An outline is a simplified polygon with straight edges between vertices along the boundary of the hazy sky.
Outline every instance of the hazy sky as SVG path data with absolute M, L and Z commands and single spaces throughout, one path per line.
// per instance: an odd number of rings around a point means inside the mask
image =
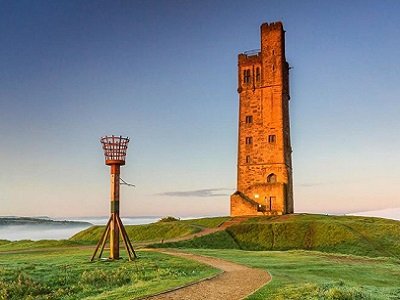
M 109 211 L 109 168 L 105 166 L 99 137 L 106 134 L 121 134 L 131 137 L 126 165 L 122 170 L 122 178 L 135 184 L 137 188 L 122 187 L 121 204 L 122 215 L 216 215 L 229 213 L 229 196 L 236 188 L 237 120 L 238 111 L 237 76 L 237 54 L 244 51 L 259 48 L 259 27 L 261 23 L 282 20 L 286 31 L 286 54 L 291 67 L 291 117 L 293 154 L 295 211 L 342 213 L 400 207 L 400 1 L 165 1 L 0 1 L 0 215 L 38 215 L 61 216 L 107 215 Z

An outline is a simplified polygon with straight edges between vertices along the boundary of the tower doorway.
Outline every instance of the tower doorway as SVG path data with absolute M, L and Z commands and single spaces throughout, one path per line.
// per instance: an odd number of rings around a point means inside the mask
M 267 198 L 267 202 L 266 205 L 269 211 L 271 211 L 275 210 L 276 201 L 276 197 L 274 196 L 270 196 L 268 200 Z

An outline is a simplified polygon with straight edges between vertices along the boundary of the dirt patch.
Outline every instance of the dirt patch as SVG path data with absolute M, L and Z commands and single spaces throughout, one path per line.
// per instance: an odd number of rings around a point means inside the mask
M 145 298 L 151 300 L 181 299 L 186 300 L 195 300 L 199 299 L 216 300 L 228 299 L 230 300 L 241 299 L 253 293 L 271 280 L 269 273 L 261 269 L 257 269 L 248 267 L 221 259 L 192 254 L 187 253 L 174 250 L 164 250 L 158 249 L 153 251 L 186 258 L 210 265 L 223 271 L 223 273 L 213 278 L 172 291 Z

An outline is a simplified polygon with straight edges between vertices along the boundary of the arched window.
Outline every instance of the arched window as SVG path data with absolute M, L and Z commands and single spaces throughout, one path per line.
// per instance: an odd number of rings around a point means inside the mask
M 277 179 L 277 176 L 273 173 L 272 173 L 268 175 L 267 178 L 267 183 L 276 183 Z

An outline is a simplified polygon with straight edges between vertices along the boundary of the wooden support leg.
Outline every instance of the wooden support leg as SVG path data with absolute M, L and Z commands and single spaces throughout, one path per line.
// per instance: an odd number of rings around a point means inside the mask
M 100 259 L 103 253 L 105 245 L 109 237 L 110 233 L 110 224 L 107 228 L 107 232 L 105 237 L 103 241 L 100 250 L 101 248 L 99 255 L 98 259 L 99 258 Z
M 136 260 L 137 256 L 131 243 L 129 239 L 129 237 L 123 225 L 121 220 L 118 215 L 118 221 L 122 232 L 120 232 L 124 235 L 128 245 L 128 248 L 130 248 L 131 252 Z
M 106 227 L 103 233 L 101 238 L 97 244 L 94 252 L 91 258 L 91 261 L 93 261 L 95 257 L 100 246 L 101 245 L 102 245 L 101 249 L 102 248 L 101 252 L 102 254 L 105 242 L 105 241 L 107 238 L 109 227 L 111 220 L 111 216 L 107 223 Z M 101 254 L 100 255 L 101 258 Z
M 123 230 L 123 226 L 121 220 L 118 218 L 117 222 L 121 235 L 123 239 L 124 245 L 128 255 L 129 259 L 129 261 L 131 261 L 133 260 L 131 252 L 127 243 L 126 237 Z

